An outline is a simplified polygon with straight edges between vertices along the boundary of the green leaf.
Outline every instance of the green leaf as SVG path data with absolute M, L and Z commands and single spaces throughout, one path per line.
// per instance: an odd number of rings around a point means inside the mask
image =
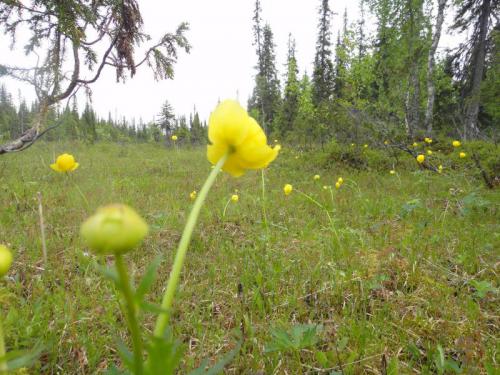
M 136 302 L 140 305 L 143 300 L 145 295 L 150 289 L 156 279 L 157 270 L 161 263 L 163 258 L 161 255 L 158 255 L 149 266 L 146 272 L 138 286 L 135 294 Z
M 119 355 L 122 361 L 127 368 L 133 371 L 135 369 L 134 362 L 134 357 L 133 355 L 124 343 L 119 338 L 117 341 L 116 348 Z
M 7 365 L 7 369 L 12 371 L 13 370 L 19 369 L 24 367 L 28 367 L 32 365 L 40 355 L 43 350 L 43 346 L 39 346 L 32 350 L 12 351 L 8 353 L 2 358 L 0 360 L 6 361 Z
M 271 330 L 272 341 L 267 344 L 265 348 L 265 352 L 276 352 L 297 351 L 314 345 L 319 341 L 318 332 L 322 331 L 322 326 L 310 324 L 299 324 L 292 327 L 291 330 L 287 331 L 283 329 L 275 328 Z
M 174 374 L 182 359 L 185 350 L 182 344 L 173 338 L 173 337 L 169 328 L 162 339 L 154 336 L 151 336 L 150 340 L 146 346 L 146 349 L 148 353 L 148 359 L 145 366 L 146 374 L 151 375 L 158 375 L 156 374 L 169 375 Z

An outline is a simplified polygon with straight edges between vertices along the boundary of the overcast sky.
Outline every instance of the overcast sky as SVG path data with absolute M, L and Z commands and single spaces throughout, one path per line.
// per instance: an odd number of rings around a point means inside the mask
M 256 60 L 255 49 L 252 44 L 252 14 L 255 0 L 174 0 L 170 1 L 138 0 L 144 19 L 145 31 L 151 35 L 153 43 L 166 31 L 173 32 L 179 23 L 186 21 L 191 25 L 187 35 L 192 47 L 191 54 L 181 53 L 175 68 L 175 80 L 155 82 L 150 71 L 141 67 L 136 76 L 125 83 L 116 83 L 114 73 L 108 69 L 92 87 L 92 105 L 99 115 L 106 118 L 109 112 L 114 116 L 141 119 L 151 121 L 159 112 L 163 102 L 168 99 L 177 114 L 189 114 L 195 107 L 205 120 L 219 99 L 236 98 L 245 106 L 253 88 Z M 298 63 L 302 74 L 305 69 L 311 73 L 315 49 L 319 0 L 260 0 L 263 10 L 262 19 L 271 25 L 275 37 L 277 64 L 282 82 L 286 55 L 288 34 L 292 33 L 296 41 Z M 343 12 L 346 7 L 350 23 L 356 22 L 359 12 L 357 0 L 331 0 L 330 4 L 334 12 L 332 32 L 334 41 L 341 23 Z M 21 65 L 26 64 L 26 58 L 20 50 L 9 50 L 9 40 L 2 36 L 0 40 L 0 64 Z M 10 80 L 2 79 L 16 98 L 18 89 L 30 102 L 35 96 L 31 88 Z M 456 45 L 456 40 L 444 28 L 440 47 Z M 373 20 L 368 19 L 367 31 L 374 30 Z M 79 105 L 83 109 L 86 98 L 80 94 Z

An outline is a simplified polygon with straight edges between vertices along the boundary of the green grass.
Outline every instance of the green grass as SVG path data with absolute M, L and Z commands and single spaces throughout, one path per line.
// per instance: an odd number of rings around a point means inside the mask
M 262 219 L 261 172 L 250 172 L 237 180 L 226 174 L 219 175 L 203 209 L 188 254 L 172 317 L 175 335 L 187 346 L 183 368 L 195 368 L 205 357 L 214 361 L 235 346 L 234 329 L 244 331 L 242 350 L 225 372 L 234 374 L 277 373 L 287 374 L 312 373 L 376 374 L 451 373 L 454 365 L 467 374 L 496 373 L 499 361 L 498 272 L 500 241 L 500 191 L 484 189 L 480 181 L 459 170 L 441 175 L 417 169 L 398 173 L 355 172 L 338 163 L 324 171 L 312 162 L 318 158 L 284 149 L 278 159 L 265 171 L 268 233 Z M 27 374 L 85 374 L 101 372 L 119 359 L 115 350 L 117 337 L 127 341 L 126 325 L 111 285 L 94 267 L 78 233 L 81 222 L 100 205 L 119 201 L 133 206 L 147 221 L 152 229 L 144 244 L 125 258 L 137 280 L 157 254 L 165 255 L 150 301 L 159 304 L 177 244 L 192 203 L 188 193 L 199 189 L 211 169 L 202 150 L 167 150 L 161 146 L 100 144 L 94 145 L 41 143 L 24 152 L 0 157 L 0 240 L 14 251 L 15 262 L 7 278 L 0 282 L 0 310 L 5 322 L 7 350 L 30 348 L 43 343 L 43 354 Z M 57 174 L 48 167 L 56 153 L 72 152 L 81 166 L 70 176 Z M 44 272 L 36 192 L 42 192 L 46 226 L 49 264 Z M 295 191 L 286 198 L 281 188 L 288 182 L 330 209 L 340 241 L 336 239 L 325 213 Z M 333 185 L 340 175 L 346 182 L 332 197 L 322 185 Z M 155 315 L 146 313 L 141 320 L 149 332 L 153 329 Z M 222 212 L 227 201 L 237 188 L 240 202 L 230 204 L 223 219 Z M 313 174 L 321 174 L 321 181 L 313 181 Z M 287 333 L 297 338 L 287 344 Z M 284 347 L 276 344 L 281 337 Z

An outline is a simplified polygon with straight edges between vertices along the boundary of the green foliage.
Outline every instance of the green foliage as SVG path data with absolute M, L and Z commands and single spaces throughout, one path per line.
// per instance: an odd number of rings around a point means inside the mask
M 265 352 L 282 352 L 297 351 L 314 346 L 319 340 L 318 334 L 322 331 L 322 326 L 310 324 L 296 324 L 288 330 L 277 328 L 271 329 L 272 340 L 266 344 Z

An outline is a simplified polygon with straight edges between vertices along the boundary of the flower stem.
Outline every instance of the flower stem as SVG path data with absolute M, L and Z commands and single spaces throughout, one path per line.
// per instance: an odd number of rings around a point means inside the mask
M 4 337 L 3 325 L 1 315 L 0 317 L 0 374 L 6 374 L 7 370 L 7 364 L 5 359 L 6 353 Z
M 265 176 L 264 169 L 261 170 L 262 190 L 262 209 L 263 219 L 266 230 L 267 238 L 269 238 L 269 227 L 267 217 L 266 206 L 265 187 Z
M 225 217 L 226 211 L 228 206 L 230 203 L 232 199 L 230 198 L 229 198 L 224 208 L 222 216 L 223 220 Z
M 187 251 L 201 208 L 214 182 L 217 175 L 226 161 L 229 155 L 227 154 L 220 159 L 211 172 L 200 191 L 196 199 L 185 226 L 183 232 L 176 254 L 162 302 L 161 307 L 163 311 L 159 315 L 156 322 L 154 333 L 156 337 L 162 337 L 169 322 L 170 316 L 170 310 L 172 306 L 176 289 L 180 279 L 180 275 Z
M 128 323 L 130 332 L 132 337 L 134 357 L 135 371 L 137 375 L 143 374 L 143 347 L 141 333 L 137 319 L 134 298 L 130 283 L 126 266 L 122 254 L 115 254 L 115 262 L 120 281 L 122 293 L 124 297 Z

